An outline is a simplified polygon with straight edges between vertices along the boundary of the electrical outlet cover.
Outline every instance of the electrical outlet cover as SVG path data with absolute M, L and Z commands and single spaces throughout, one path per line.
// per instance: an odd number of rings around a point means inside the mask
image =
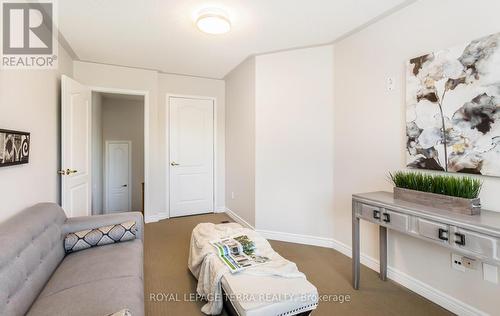
M 386 87 L 387 91 L 389 91 L 390 92 L 395 90 L 395 80 L 393 76 L 391 76 L 386 79 Z
M 475 259 L 463 256 L 462 259 L 462 264 L 465 268 L 473 270 L 475 270 L 477 265 L 476 266 L 477 260 Z
M 452 268 L 459 271 L 464 272 L 466 271 L 466 268 L 463 263 L 463 257 L 460 255 L 456 254 L 452 254 L 451 259 Z

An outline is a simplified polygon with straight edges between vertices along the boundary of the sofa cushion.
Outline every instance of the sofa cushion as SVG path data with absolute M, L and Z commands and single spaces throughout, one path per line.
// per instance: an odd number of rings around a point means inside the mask
M 81 284 L 41 298 L 37 299 L 27 315 L 30 316 L 53 316 L 57 315 L 76 316 L 102 316 L 112 314 L 121 309 L 129 309 L 133 316 L 140 316 L 144 315 L 144 304 L 143 281 L 136 276 L 118 278 L 104 279 Z
M 87 249 L 67 255 L 55 272 L 30 310 L 28 315 L 108 315 L 125 308 L 129 308 L 134 316 L 144 314 L 143 271 L 143 248 L 141 239 Z
M 72 287 L 87 283 L 104 279 L 109 279 L 127 277 L 137 277 L 142 279 L 143 273 L 143 267 L 142 242 L 138 239 L 135 240 L 98 247 L 92 248 L 67 255 L 55 272 L 41 293 L 39 298 L 42 298 Z
M 89 229 L 70 233 L 65 237 L 64 244 L 66 253 L 69 253 L 90 248 L 119 242 L 132 240 L 136 238 L 137 229 L 135 220 L 113 225 L 104 226 L 94 229 Z

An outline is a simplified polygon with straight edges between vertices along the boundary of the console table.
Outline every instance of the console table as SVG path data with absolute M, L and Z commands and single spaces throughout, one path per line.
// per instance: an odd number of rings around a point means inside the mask
M 352 240 L 353 244 L 352 251 L 353 287 L 358 290 L 360 279 L 360 219 L 365 220 L 379 225 L 380 247 L 380 278 L 385 281 L 387 277 L 387 229 L 392 229 L 411 236 L 435 243 L 478 260 L 495 265 L 500 265 L 500 212 L 482 210 L 480 215 L 471 216 L 452 213 L 399 200 L 394 199 L 392 192 L 370 192 L 372 193 L 353 194 L 352 199 Z

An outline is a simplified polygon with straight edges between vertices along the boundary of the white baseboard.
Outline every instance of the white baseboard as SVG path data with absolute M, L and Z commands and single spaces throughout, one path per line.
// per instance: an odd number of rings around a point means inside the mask
M 308 235 L 304 235 L 289 233 L 278 232 L 256 229 L 260 234 L 267 239 L 282 241 L 296 243 L 301 244 L 318 246 L 322 247 L 333 248 L 333 239 L 313 236 Z
M 158 213 L 153 215 L 145 215 L 145 223 L 148 223 L 157 222 L 164 219 L 168 219 L 169 217 L 169 216 L 168 212 L 163 213 L 162 211 L 162 213 Z
M 478 315 L 485 316 L 490 315 L 482 311 L 455 298 L 434 288 L 433 287 L 402 272 L 391 267 L 388 267 L 388 278 L 401 285 L 437 304 L 450 311 L 458 315 L 462 315 L 473 316 Z
M 168 211 L 164 211 L 153 215 L 145 215 L 145 223 L 157 222 L 158 221 L 169 218 L 169 215 Z M 214 211 L 214 213 L 224 213 L 226 212 L 226 208 L 224 207 L 217 207 Z
M 214 211 L 214 213 L 225 213 L 227 209 L 223 206 L 218 206 L 220 207 L 216 207 Z
M 229 209 L 227 207 L 225 210 L 225 213 L 235 221 L 243 226 L 251 229 L 254 230 L 255 228 L 245 220 L 238 215 Z
M 388 269 L 388 278 L 401 285 L 450 311 L 458 315 L 489 315 L 453 297 L 440 291 L 425 283 L 401 271 L 389 266 Z M 331 238 L 313 236 L 271 231 L 261 230 L 256 230 L 267 239 L 303 244 L 331 248 L 351 258 L 352 256 L 352 248 L 350 246 Z M 376 259 L 361 253 L 360 260 L 362 264 L 375 271 L 379 271 L 379 261 Z

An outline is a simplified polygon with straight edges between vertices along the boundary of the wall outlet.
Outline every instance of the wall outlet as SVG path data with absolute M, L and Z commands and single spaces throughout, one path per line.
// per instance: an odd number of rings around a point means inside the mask
M 393 76 L 389 76 L 391 77 L 387 77 L 386 82 L 386 87 L 387 91 L 389 91 L 390 92 L 395 90 L 395 80 Z
M 451 259 L 452 268 L 459 271 L 464 272 L 466 271 L 466 267 L 464 265 L 462 256 L 457 254 L 452 254 Z
M 495 284 L 498 284 L 498 268 L 495 266 L 485 263 L 483 263 L 483 276 L 484 280 L 491 282 Z
M 475 259 L 463 256 L 462 257 L 462 264 L 465 268 L 469 269 L 474 270 L 477 268 L 477 260 Z

